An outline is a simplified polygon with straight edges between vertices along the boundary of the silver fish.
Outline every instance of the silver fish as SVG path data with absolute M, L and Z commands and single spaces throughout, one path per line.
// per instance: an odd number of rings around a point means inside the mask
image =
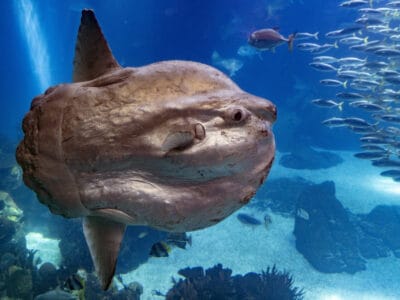
M 337 58 L 330 56 L 315 56 L 314 58 L 313 56 L 313 61 L 316 62 L 320 62 L 330 64 L 335 63 L 339 60 Z
M 364 63 L 363 66 L 364 67 L 371 69 L 378 69 L 385 68 L 389 66 L 386 62 L 378 61 L 368 61 Z
M 312 33 L 304 32 L 298 32 L 297 34 L 296 32 L 295 40 L 304 40 L 313 39 L 318 40 L 318 38 L 319 32 Z
M 386 5 L 390 7 L 396 8 L 400 8 L 400 1 L 392 1 L 386 4 Z
M 358 90 L 365 91 L 369 91 L 367 90 L 374 91 L 377 87 L 381 86 L 381 83 L 377 82 L 379 81 L 365 79 L 359 78 L 360 79 L 355 79 L 351 82 L 350 87 L 351 87 Z
M 332 107 L 337 107 L 341 112 L 343 109 L 343 103 L 345 102 L 339 102 L 339 103 L 333 100 L 319 99 L 315 99 L 311 101 L 313 104 L 321 107 L 327 107 L 331 108 Z
M 347 126 L 347 125 L 344 118 L 332 117 L 334 118 L 325 119 L 327 120 L 322 121 L 322 124 L 327 126 L 330 127 L 342 127 Z
M 396 98 L 396 99 L 400 99 L 400 91 L 396 91 L 392 89 L 384 89 L 381 94 L 386 96 Z
M 374 51 L 375 54 L 388 57 L 395 57 L 400 56 L 400 50 L 385 47 L 385 48 Z
M 385 145 L 390 143 L 390 140 L 387 139 L 382 137 L 368 136 L 363 136 L 365 137 L 361 137 L 360 140 L 363 143 L 374 144 L 378 144 Z
M 346 37 L 339 40 L 340 43 L 347 45 L 361 44 L 362 43 L 366 44 L 368 41 L 368 37 L 362 38 L 355 36 L 349 36 L 351 37 Z
M 375 128 L 371 127 L 364 127 L 348 126 L 347 128 L 351 130 L 353 133 L 358 134 L 364 135 L 367 134 L 373 134 L 376 130 Z
M 400 167 L 400 161 L 398 161 L 386 158 L 384 158 L 382 159 L 373 161 L 372 164 L 373 166 L 382 167 Z
M 388 69 L 384 68 L 386 69 L 382 69 L 377 72 L 377 75 L 384 76 L 382 77 L 396 76 L 400 76 L 400 72 L 394 70 Z
M 322 46 L 321 45 L 313 43 L 299 43 L 301 44 L 297 44 L 297 48 L 303 51 L 311 51 L 317 49 L 318 49 Z
M 342 81 L 337 80 L 333 79 L 324 79 L 320 80 L 320 83 L 326 86 L 338 87 L 342 87 L 347 88 L 347 81 L 342 82 Z
M 348 104 L 351 106 L 361 108 L 367 111 L 374 112 L 384 111 L 385 109 L 386 108 L 382 106 L 377 104 L 362 100 L 363 101 L 355 101 Z
M 338 93 L 337 92 L 336 97 L 343 99 L 363 99 L 366 97 L 358 93 L 346 92 L 347 93 L 343 92 L 340 92 L 342 93 Z
M 372 151 L 378 151 L 382 152 L 386 151 L 386 149 L 378 145 L 374 144 L 362 144 L 361 147 L 362 149 Z
M 387 29 L 389 27 L 386 25 L 379 24 L 375 25 L 369 25 L 365 27 L 366 30 L 373 33 L 379 33 L 383 30 Z
M 386 82 L 397 85 L 400 84 L 400 75 L 396 76 L 385 76 L 384 79 Z
M 363 159 L 375 160 L 382 159 L 388 156 L 388 153 L 384 151 L 367 151 L 363 152 L 355 153 L 354 156 L 358 158 Z
M 391 41 L 400 42 L 400 34 L 394 34 L 390 36 L 390 39 Z
M 387 122 L 396 123 L 400 123 L 400 115 L 392 114 L 384 114 L 386 115 L 381 115 L 377 116 L 379 119 Z
M 394 170 L 389 170 L 381 172 L 380 174 L 381 176 L 390 177 L 400 177 L 400 170 L 396 169 L 392 169 Z
M 358 7 L 368 5 L 369 2 L 365 0 L 350 0 L 348 1 L 342 2 L 342 3 L 338 5 L 341 7 L 353 8 Z
M 365 52 L 374 53 L 376 54 L 378 50 L 379 51 L 385 51 L 389 50 L 387 49 L 392 50 L 390 49 L 385 45 L 381 45 L 377 44 L 379 45 L 367 46 L 364 50 Z M 384 54 L 381 55 L 385 56 Z
M 371 74 L 367 72 L 363 72 L 351 70 L 338 70 L 337 77 L 343 79 L 350 79 L 364 77 L 369 77 L 373 76 Z
M 338 45 L 336 41 L 334 44 L 324 43 L 326 44 L 321 45 L 317 48 L 310 49 L 309 52 L 315 54 L 321 54 L 326 52 L 332 49 L 333 48 L 338 48 Z
M 363 119 L 355 117 L 346 117 L 348 118 L 344 118 L 344 123 L 349 126 L 360 127 L 369 127 L 374 125 L 369 123 Z
M 365 16 L 360 18 L 359 18 L 354 22 L 358 24 L 369 25 L 378 25 L 387 23 L 385 21 L 378 18 L 371 17 Z
M 384 12 L 382 10 L 371 8 L 362 8 L 357 11 L 361 12 L 362 14 L 377 15 L 384 15 Z
M 357 32 L 361 31 L 364 28 L 361 26 L 351 26 L 353 27 L 349 27 L 331 31 L 325 34 L 326 37 L 329 38 L 342 38 L 347 36 L 352 35 Z
M 360 65 L 365 64 L 367 60 L 366 59 L 362 59 L 355 57 L 343 57 L 345 58 L 341 58 L 337 61 L 341 64 L 353 64 Z
M 311 67 L 319 71 L 328 72 L 336 72 L 337 70 L 338 69 L 329 64 L 325 63 L 314 62 L 309 64 Z

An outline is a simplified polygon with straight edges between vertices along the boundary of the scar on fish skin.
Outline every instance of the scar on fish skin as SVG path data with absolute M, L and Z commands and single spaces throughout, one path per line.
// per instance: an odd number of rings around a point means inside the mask
M 271 160 L 269 164 L 268 163 L 263 171 L 267 171 L 268 172 L 271 168 L 275 158 L 275 155 Z M 266 177 L 268 174 L 267 172 Z
M 266 174 L 265 176 L 262 176 L 260 180 L 260 183 L 258 184 L 262 185 L 264 182 L 266 178 Z
M 241 204 L 247 204 L 255 194 L 255 191 L 252 191 L 251 193 L 246 196 L 241 200 L 240 201 Z
M 216 218 L 209 220 L 214 223 L 216 223 L 220 222 L 223 218 Z

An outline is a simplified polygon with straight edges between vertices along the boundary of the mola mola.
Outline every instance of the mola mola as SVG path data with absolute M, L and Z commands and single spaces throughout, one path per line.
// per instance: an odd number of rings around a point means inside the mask
M 16 157 L 23 170 L 24 183 L 36 192 L 38 199 L 54 213 L 70 218 L 82 217 L 85 237 L 103 289 L 107 289 L 113 277 L 121 241 L 127 225 L 145 225 L 165 231 L 182 232 L 204 228 L 219 222 L 248 202 L 265 179 L 271 167 L 275 152 L 274 138 L 271 127 L 276 118 L 276 108 L 270 101 L 244 92 L 221 72 L 207 65 L 188 61 L 164 61 L 137 68 L 122 68 L 114 58 L 92 10 L 83 10 L 76 46 L 74 62 L 73 83 L 54 86 L 32 100 L 31 108 L 23 120 L 24 138 L 17 148 Z

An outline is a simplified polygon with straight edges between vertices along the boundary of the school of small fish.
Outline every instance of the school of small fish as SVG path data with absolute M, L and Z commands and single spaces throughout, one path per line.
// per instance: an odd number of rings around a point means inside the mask
M 353 155 L 358 158 L 370 160 L 374 166 L 387 169 L 379 174 L 391 178 L 396 182 L 400 182 L 400 1 L 377 1 L 352 0 L 343 2 L 339 6 L 346 10 L 355 10 L 357 17 L 352 24 L 326 33 L 325 38 L 330 41 L 326 43 L 313 43 L 318 40 L 318 34 L 305 33 L 297 34 L 296 41 L 300 38 L 311 40 L 296 44 L 298 49 L 313 54 L 312 62 L 308 65 L 314 69 L 325 74 L 326 78 L 320 80 L 321 85 L 328 87 L 332 90 L 332 98 L 315 99 L 311 101 L 316 106 L 331 109 L 337 109 L 342 116 L 326 119 L 321 123 L 329 127 L 346 127 L 359 136 L 362 150 Z M 331 56 L 322 53 L 330 51 Z M 341 53 L 333 56 L 334 52 Z

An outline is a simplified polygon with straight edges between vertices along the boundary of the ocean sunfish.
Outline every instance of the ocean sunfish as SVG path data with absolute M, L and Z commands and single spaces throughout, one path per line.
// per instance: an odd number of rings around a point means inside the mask
M 276 107 L 269 101 L 244 92 L 225 75 L 212 67 L 199 63 L 187 61 L 164 61 L 137 68 L 122 68 L 114 58 L 92 10 L 83 10 L 76 46 L 74 62 L 73 83 L 54 85 L 32 100 L 31 107 L 23 121 L 24 138 L 17 148 L 16 157 L 23 170 L 23 178 L 26 185 L 36 192 L 38 199 L 54 213 L 69 218 L 82 217 L 85 237 L 103 289 L 107 289 L 113 277 L 120 246 L 126 225 L 145 225 L 172 232 L 184 232 L 208 227 L 224 219 L 249 201 L 269 173 L 275 154 L 274 138 L 271 127 L 276 118 Z

